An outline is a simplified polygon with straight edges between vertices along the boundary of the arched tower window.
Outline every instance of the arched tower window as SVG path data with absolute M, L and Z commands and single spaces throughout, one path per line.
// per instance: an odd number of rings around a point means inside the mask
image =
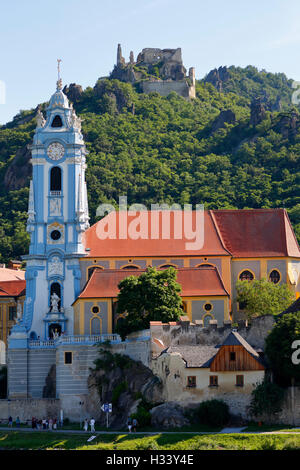
M 53 128 L 59 128 L 63 126 L 62 120 L 60 116 L 58 115 L 56 115 L 53 120 L 51 126 Z
M 61 168 L 56 166 L 52 168 L 50 174 L 50 191 L 61 191 L 61 180 L 62 182 Z

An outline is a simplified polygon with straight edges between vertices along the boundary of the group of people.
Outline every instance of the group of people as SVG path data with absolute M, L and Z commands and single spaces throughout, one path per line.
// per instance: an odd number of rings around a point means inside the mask
M 32 417 L 32 429 L 43 430 L 56 430 L 57 428 L 57 420 L 56 418 L 52 419 L 53 418 L 48 418 L 38 419 L 34 417 Z
M 89 425 L 90 427 L 91 432 L 95 432 L 95 419 L 92 417 L 89 422 L 87 418 L 84 420 L 83 427 L 86 433 L 88 431 Z
M 138 424 L 137 419 L 135 418 L 132 419 L 130 416 L 127 421 L 128 431 L 131 432 L 136 432 L 136 431 Z

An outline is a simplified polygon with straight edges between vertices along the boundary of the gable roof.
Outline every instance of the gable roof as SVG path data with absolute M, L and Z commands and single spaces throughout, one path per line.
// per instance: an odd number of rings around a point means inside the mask
M 181 296 L 220 296 L 230 296 L 225 287 L 216 267 L 200 267 L 198 268 L 181 268 L 177 269 L 177 282 L 181 285 L 182 289 Z M 96 268 L 80 294 L 78 298 L 116 298 L 119 292 L 118 284 L 124 279 L 130 276 L 139 276 L 147 270 L 141 269 L 108 269 L 102 270 Z M 160 268 L 158 271 L 162 271 Z
M 203 246 L 192 249 L 187 249 L 187 244 L 195 241 L 190 239 L 191 235 L 185 235 L 184 224 L 184 211 L 167 212 L 163 211 L 121 212 L 112 212 L 88 229 L 83 236 L 83 243 L 87 251 L 87 257 L 123 257 L 127 258 L 142 257 L 214 256 L 253 257 L 300 257 L 300 249 L 285 209 L 252 209 L 250 210 L 214 210 L 204 211 L 204 241 Z M 141 228 L 138 224 L 138 218 L 145 228 L 144 238 L 133 239 L 126 236 L 132 228 L 138 232 Z M 168 239 L 163 238 L 162 228 L 163 217 L 168 217 L 170 213 L 170 235 Z M 114 238 L 99 239 L 99 234 L 107 231 L 110 226 Z M 192 229 L 196 229 L 196 211 L 191 211 L 192 217 Z M 180 224 L 183 236 L 177 239 L 173 231 L 179 230 Z M 127 238 L 123 239 L 121 235 L 121 221 L 124 221 L 124 233 Z M 156 239 L 152 234 L 156 233 Z
M 218 231 L 211 216 L 210 212 L 204 211 L 204 228 L 201 221 L 201 226 L 204 230 L 204 243 L 202 247 L 195 249 L 187 249 L 186 244 L 190 243 L 194 241 L 188 231 L 184 229 L 184 211 L 175 211 L 176 215 L 170 210 L 170 237 L 167 239 L 163 237 L 162 231 L 163 217 L 168 217 L 167 211 L 142 211 L 140 214 L 144 225 L 147 239 L 134 239 L 130 238 L 122 239 L 120 235 L 122 220 L 119 216 L 120 212 L 112 212 L 85 231 L 83 238 L 83 242 L 86 249 L 88 248 L 87 257 L 125 257 L 129 258 L 140 257 L 162 256 L 167 257 L 188 255 L 193 256 L 205 255 L 228 256 L 230 255 L 219 236 Z M 137 218 L 137 212 L 123 212 L 124 217 L 125 233 L 129 233 L 130 228 L 134 227 L 134 222 Z M 105 230 L 110 226 L 113 227 L 114 221 L 116 222 L 116 239 L 111 239 L 107 238 L 103 240 L 98 237 L 99 233 Z M 191 211 L 192 221 L 192 229 L 195 230 L 196 226 L 196 211 Z M 175 238 L 174 231 L 180 229 L 181 224 L 182 238 Z M 157 238 L 154 238 L 154 233 Z
M 210 345 L 202 345 L 198 344 L 192 345 L 172 345 L 160 354 L 177 352 L 180 353 L 188 368 L 209 368 L 220 350 L 225 346 L 234 346 L 236 345 L 241 346 L 246 349 L 248 353 L 262 365 L 265 366 L 264 362 L 255 349 L 238 333 L 232 330 L 229 335 L 225 339 L 222 344 Z
M 215 210 L 211 211 L 214 219 L 219 228 L 223 242 L 227 249 L 232 253 L 233 257 L 288 257 L 300 257 L 300 249 L 287 214 L 286 210 L 282 209 L 253 209 L 251 210 Z

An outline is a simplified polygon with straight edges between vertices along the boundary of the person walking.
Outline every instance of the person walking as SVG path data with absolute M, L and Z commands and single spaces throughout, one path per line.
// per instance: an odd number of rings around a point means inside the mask
M 8 426 L 11 427 L 12 427 L 13 421 L 12 417 L 10 415 L 8 421 Z
M 86 433 L 88 430 L 88 421 L 87 417 L 84 421 L 84 423 L 83 427 Z
M 132 425 L 132 421 L 130 417 L 129 416 L 127 422 L 128 430 L 131 434 Z
M 55 418 L 53 422 L 53 430 L 56 430 L 57 428 L 57 419 Z
M 52 432 L 53 426 L 53 419 L 51 418 L 49 418 L 48 424 L 50 432 L 51 430 Z
M 90 421 L 91 432 L 95 432 L 95 421 L 93 417 L 92 417 Z
M 136 418 L 135 417 L 132 421 L 132 424 L 133 432 L 137 432 L 136 431 L 138 425 L 138 422 Z
M 16 425 L 19 429 L 20 425 L 20 420 L 19 416 L 17 416 L 16 421 Z

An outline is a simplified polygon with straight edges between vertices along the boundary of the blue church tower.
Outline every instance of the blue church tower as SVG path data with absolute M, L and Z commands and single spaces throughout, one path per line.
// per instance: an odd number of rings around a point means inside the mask
M 24 347 L 24 340 L 47 340 L 63 333 L 73 335 L 73 310 L 71 305 L 80 292 L 80 273 L 79 260 L 85 252 L 82 242 L 82 235 L 89 225 L 87 194 L 85 179 L 86 159 L 86 150 L 81 131 L 81 122 L 62 90 L 62 81 L 58 75 L 57 88 L 50 100 L 45 119 L 39 109 L 37 116 L 37 126 L 31 148 L 33 173 L 30 188 L 27 229 L 31 237 L 29 254 L 23 258 L 27 260 L 26 275 L 26 300 L 22 319 L 13 329 L 9 343 L 9 348 Z

